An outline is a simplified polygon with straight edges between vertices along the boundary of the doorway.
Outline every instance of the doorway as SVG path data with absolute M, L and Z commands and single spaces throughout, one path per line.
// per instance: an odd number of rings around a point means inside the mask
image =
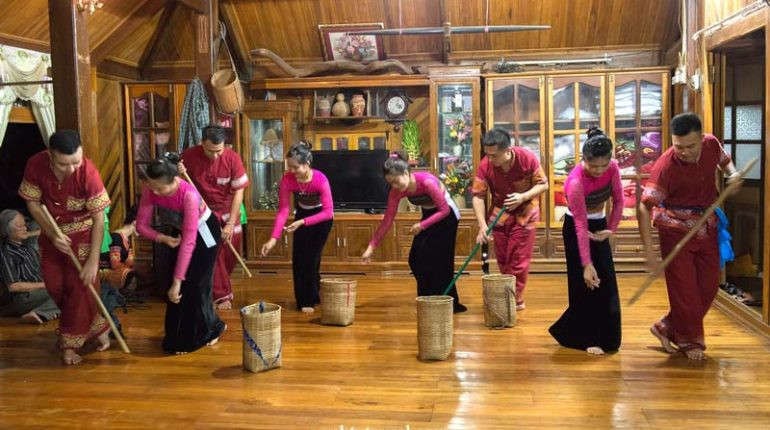
M 720 75 L 716 82 L 722 88 L 716 92 L 714 107 L 715 131 L 723 142 L 725 148 L 739 170 L 755 157 L 760 159 L 747 174 L 742 189 L 726 201 L 724 208 L 729 221 L 735 260 L 726 264 L 726 282 L 722 284 L 724 290 L 740 303 L 761 317 L 764 297 L 762 277 L 764 252 L 764 193 L 766 174 L 763 170 L 765 151 L 765 30 L 762 28 L 719 46 L 714 52 Z

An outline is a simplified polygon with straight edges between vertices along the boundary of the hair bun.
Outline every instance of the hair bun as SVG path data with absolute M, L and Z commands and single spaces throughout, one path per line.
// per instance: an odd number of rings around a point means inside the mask
M 595 136 L 601 136 L 605 135 L 604 131 L 600 128 L 596 126 L 591 126 L 586 132 L 587 138 L 591 138 Z

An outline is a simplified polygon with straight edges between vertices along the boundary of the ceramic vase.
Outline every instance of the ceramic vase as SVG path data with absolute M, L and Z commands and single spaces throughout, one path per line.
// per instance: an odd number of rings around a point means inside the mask
M 331 111 L 333 116 L 340 117 L 348 116 L 350 113 L 350 108 L 348 104 L 345 100 L 345 97 L 343 93 L 339 93 L 335 96 L 337 101 L 333 104 Z
M 352 116 L 356 117 L 360 117 L 364 115 L 366 102 L 362 94 L 354 94 L 351 99 L 350 106 Z

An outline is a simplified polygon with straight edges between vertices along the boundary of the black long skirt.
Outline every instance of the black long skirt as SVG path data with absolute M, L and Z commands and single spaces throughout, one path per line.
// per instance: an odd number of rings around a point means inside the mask
M 323 250 L 332 226 L 332 219 L 309 226 L 302 226 L 294 232 L 294 239 L 292 251 L 292 264 L 294 291 L 297 311 L 304 307 L 312 307 L 320 302 L 319 290 L 320 286 L 320 267 Z M 305 209 L 297 206 L 294 220 L 300 220 L 320 212 L 323 208 Z
M 581 263 L 573 217 L 566 215 L 562 231 L 565 248 L 567 267 L 569 305 L 561 317 L 548 330 L 561 346 L 583 350 L 593 346 L 601 347 L 605 352 L 618 351 L 621 341 L 621 316 L 616 277 L 609 240 L 600 242 L 590 241 L 591 258 L 600 280 L 600 287 L 592 290 L 587 288 L 583 278 L 583 268 Z M 594 232 L 606 229 L 606 219 L 588 219 L 589 231 Z
M 448 215 L 436 223 L 416 235 L 413 239 L 408 262 L 411 270 L 417 282 L 417 296 L 442 295 L 454 276 L 455 250 L 458 220 L 454 212 L 450 210 Z M 455 285 L 447 294 L 453 297 L 455 308 L 459 303 L 459 299 Z M 422 209 L 422 221 L 431 216 L 438 209 Z
M 211 215 L 206 223 L 218 245 L 207 248 L 200 235 L 196 235 L 196 243 L 185 278 L 181 285 L 181 299 L 179 304 L 167 303 L 165 319 L 165 336 L 162 342 L 163 350 L 170 353 L 195 351 L 221 335 L 226 325 L 219 319 L 214 309 L 212 295 L 214 266 L 221 237 L 220 227 L 215 216 Z M 173 251 L 175 255 L 178 248 Z

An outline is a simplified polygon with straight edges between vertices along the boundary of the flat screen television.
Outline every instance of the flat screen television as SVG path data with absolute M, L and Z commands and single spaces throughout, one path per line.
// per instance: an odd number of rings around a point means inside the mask
M 348 210 L 381 211 L 386 207 L 389 190 L 389 186 L 384 179 L 382 172 L 382 166 L 389 156 L 389 151 L 381 149 L 373 150 L 323 150 L 313 151 L 312 167 L 324 173 L 329 180 L 333 197 L 335 210 Z

